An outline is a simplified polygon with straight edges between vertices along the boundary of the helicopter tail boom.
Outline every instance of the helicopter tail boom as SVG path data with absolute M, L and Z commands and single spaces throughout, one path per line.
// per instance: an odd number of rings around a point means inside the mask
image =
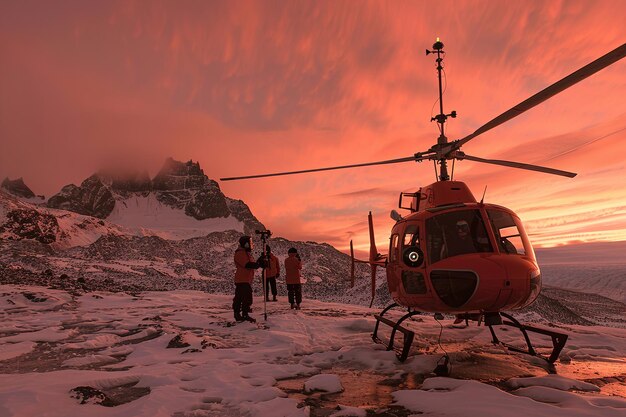
M 380 266 L 386 267 L 387 263 L 387 255 L 379 254 L 376 247 L 373 225 L 372 214 L 370 211 L 368 217 L 368 221 L 370 241 L 370 250 L 369 261 L 362 260 L 354 258 L 353 242 L 350 240 L 351 264 L 351 287 L 354 287 L 355 275 L 354 273 L 355 269 L 355 263 L 365 263 L 370 264 L 371 270 L 371 298 L 370 307 L 372 306 L 375 295 L 376 287 L 376 275 L 377 267 Z
M 369 261 L 371 268 L 371 297 L 370 308 L 373 304 L 373 301 L 375 296 L 376 286 L 376 272 L 377 266 L 387 266 L 387 256 L 382 254 L 378 253 L 375 241 L 375 238 L 373 226 L 373 220 L 371 210 L 368 215 L 368 220 L 370 243 L 370 252 Z

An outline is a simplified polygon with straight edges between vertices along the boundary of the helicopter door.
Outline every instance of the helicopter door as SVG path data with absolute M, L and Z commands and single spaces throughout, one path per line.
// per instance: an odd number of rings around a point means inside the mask
M 401 271 L 401 279 L 403 290 L 408 295 L 422 295 L 427 293 L 427 289 L 425 281 L 424 260 L 424 254 L 421 248 L 420 241 L 420 230 L 419 223 L 408 223 L 405 229 L 402 237 L 401 260 L 402 264 Z

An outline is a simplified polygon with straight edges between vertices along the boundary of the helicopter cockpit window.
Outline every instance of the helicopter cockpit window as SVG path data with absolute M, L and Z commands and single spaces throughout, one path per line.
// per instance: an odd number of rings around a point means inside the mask
M 409 224 L 406 228 L 405 233 L 404 231 L 403 247 L 414 246 L 419 246 L 419 228 L 417 224 Z
M 488 215 L 493 228 L 500 252 L 506 254 L 514 254 L 525 255 L 526 253 L 521 233 L 513 217 L 508 212 L 493 210 L 488 210 Z
M 397 260 L 398 256 L 398 247 L 399 237 L 397 234 L 393 234 L 391 237 L 390 249 L 389 254 L 389 262 L 394 262 Z
M 483 252 L 494 252 L 489 240 L 487 232 L 479 210 L 462 210 L 447 213 L 443 213 L 426 220 L 426 227 L 429 259 L 431 263 L 450 257 L 455 256 L 472 253 Z

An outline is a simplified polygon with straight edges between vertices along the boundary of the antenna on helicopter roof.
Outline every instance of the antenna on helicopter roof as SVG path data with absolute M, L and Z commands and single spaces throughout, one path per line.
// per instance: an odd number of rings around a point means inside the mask
M 484 204 L 483 203 L 485 196 L 487 188 L 487 185 L 486 185 L 484 190 L 483 195 L 480 201 L 480 204 Z
M 432 45 L 433 50 L 426 50 L 426 55 L 431 54 L 429 53 L 437 54 L 437 59 L 436 59 L 438 75 L 439 99 L 439 106 L 440 112 L 431 118 L 431 121 L 436 121 L 439 126 L 440 134 L 436 147 L 444 147 L 448 143 L 444 130 L 444 125 L 448 117 L 456 118 L 457 114 L 456 111 L 452 111 L 449 115 L 444 113 L 443 102 L 442 77 L 442 72 L 443 68 L 442 64 L 445 53 L 443 50 L 444 46 L 443 42 L 441 42 L 439 37 L 437 37 L 436 42 Z M 439 180 L 445 181 L 450 179 L 447 169 L 447 162 L 445 158 L 441 158 L 440 161 L 440 167 Z

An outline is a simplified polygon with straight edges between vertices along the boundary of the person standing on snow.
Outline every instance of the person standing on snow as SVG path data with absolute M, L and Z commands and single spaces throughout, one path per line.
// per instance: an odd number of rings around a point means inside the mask
M 265 293 L 266 301 L 270 301 L 269 294 L 271 285 L 271 290 L 273 297 L 272 301 L 277 301 L 277 293 L 276 280 L 280 275 L 280 267 L 278 258 L 272 253 L 269 245 L 266 245 L 266 252 L 269 258 L 269 265 L 265 268 L 266 274 L 266 284 Z
M 288 258 L 285 259 L 285 265 L 286 281 L 288 292 L 288 298 L 292 309 L 300 309 L 300 305 L 302 300 L 301 285 L 301 277 L 300 272 L 302 268 L 302 263 L 296 248 L 290 248 L 288 251 Z
M 253 301 L 252 289 L 251 285 L 253 281 L 255 270 L 265 265 L 262 257 L 255 262 L 251 254 L 253 244 L 250 236 L 242 236 L 239 240 L 239 246 L 235 252 L 234 257 L 234 261 L 236 269 L 234 280 L 235 284 L 235 293 L 232 306 L 234 313 L 234 317 L 237 322 L 247 321 L 254 322 L 257 321 L 248 315 Z

